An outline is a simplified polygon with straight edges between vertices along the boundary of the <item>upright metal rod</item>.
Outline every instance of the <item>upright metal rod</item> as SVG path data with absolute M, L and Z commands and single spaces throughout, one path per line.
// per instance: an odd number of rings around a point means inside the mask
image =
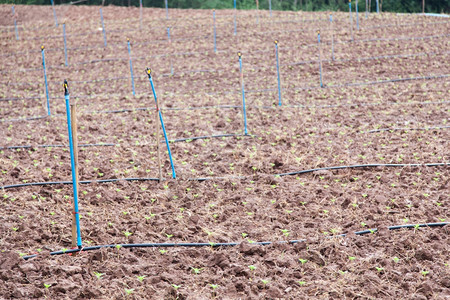
M 132 91 L 133 96 L 135 96 L 135 86 L 133 72 L 132 62 L 131 49 L 130 41 L 131 40 L 127 39 L 127 44 L 129 56 L 130 72 L 131 75 Z
M 45 83 L 45 87 L 47 103 L 47 111 L 49 117 L 51 115 L 49 99 L 48 85 L 46 72 L 45 55 L 45 50 L 44 46 L 41 46 L 42 59 L 43 63 L 44 77 Z
M 270 17 L 272 17 L 272 9 L 271 0 L 269 0 L 269 7 Z
M 159 106 L 157 101 L 157 97 L 154 86 L 151 74 L 151 69 L 147 68 L 147 73 L 151 86 L 157 109 L 158 109 L 159 117 L 161 123 L 161 127 L 162 127 L 165 140 L 168 151 L 171 166 L 172 170 L 172 176 L 175 180 L 176 176 L 176 175 L 174 166 L 172 156 L 168 139 L 164 124 L 163 118 L 160 109 L 159 111 Z
M 352 18 L 351 0 L 349 0 L 349 17 L 350 25 L 351 37 L 351 41 L 353 41 L 353 33 Z
M 168 0 L 165 0 L 165 4 L 166 14 L 166 19 L 169 19 L 168 6 Z
M 14 23 L 15 31 L 16 40 L 19 40 L 18 30 L 17 25 L 15 13 L 15 8 L 13 4 L 12 9 L 13 19 Z
M 380 13 L 379 8 L 379 0 L 376 0 L 376 9 L 378 15 Z
M 167 31 L 169 47 L 169 51 L 172 52 L 171 40 L 170 31 L 170 27 L 167 27 Z M 174 73 L 172 61 L 171 55 L 170 57 L 169 55 L 170 71 L 172 76 Z M 168 56 L 167 52 L 166 55 L 167 56 Z
M 368 5 L 368 0 L 365 0 L 365 5 L 366 3 L 365 8 L 366 6 L 365 15 L 366 20 L 368 17 L 368 8 L 369 10 Z
M 107 47 L 106 31 L 105 30 L 104 21 L 103 17 L 102 8 L 100 8 L 100 12 L 101 20 L 102 28 L 104 40 L 104 46 Z
M 74 155 L 73 138 L 71 124 L 70 102 L 70 98 L 69 93 L 67 81 L 65 79 L 64 84 L 65 98 L 68 129 L 69 138 L 70 152 L 72 175 L 73 192 L 74 198 L 74 212 L 76 222 L 77 232 L 77 245 L 80 249 L 82 246 L 80 227 L 79 215 L 78 200 L 78 194 L 77 185 L 78 185 L 76 176 L 75 161 Z
M 359 15 L 358 4 L 358 0 L 356 0 L 355 6 L 356 16 L 356 20 L 357 30 L 359 30 Z
M 320 36 L 320 31 L 318 31 L 318 49 L 319 55 L 318 53 L 319 59 L 319 67 L 320 81 L 320 85 L 321 89 L 323 87 L 322 76 L 322 70 L 321 53 L 321 49 L 320 45 L 321 41 Z
M 53 12 L 55 23 L 55 24 L 58 28 L 58 23 L 56 14 L 54 5 L 54 1 L 52 0 L 51 0 L 51 4 L 52 6 Z
M 330 22 L 331 30 L 332 46 L 332 58 L 333 62 L 335 60 L 334 51 L 334 33 L 333 18 L 331 13 L 330 16 Z
M 68 59 L 67 50 L 66 33 L 66 25 L 67 24 L 63 23 L 63 30 L 64 42 L 64 46 L 65 62 L 65 66 L 68 66 Z
M 277 73 L 278 91 L 278 101 L 279 99 L 278 105 L 280 106 L 282 105 L 281 94 L 281 85 L 280 76 L 279 63 L 278 46 L 278 41 L 276 40 L 273 42 L 275 43 L 276 61 Z
M 143 7 L 142 0 L 138 0 L 140 1 L 140 29 L 142 29 L 142 23 L 143 11 Z
M 236 18 L 237 11 L 236 10 L 236 0 L 234 0 L 234 35 L 238 34 L 237 33 L 237 29 Z
M 242 55 L 239 51 L 238 53 L 239 60 L 240 74 L 241 82 L 242 96 L 243 108 L 244 126 L 244 134 L 247 135 L 248 135 L 247 126 L 246 105 L 245 100 L 245 94 L 244 81 L 243 74 L 242 61 L 241 57 Z
M 216 40 L 216 23 L 215 10 L 213 10 L 213 25 L 214 41 L 214 53 L 217 53 Z

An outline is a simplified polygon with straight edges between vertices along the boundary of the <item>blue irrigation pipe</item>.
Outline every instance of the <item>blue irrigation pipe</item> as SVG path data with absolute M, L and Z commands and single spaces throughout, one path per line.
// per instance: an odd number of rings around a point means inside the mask
M 66 33 L 66 25 L 67 24 L 63 23 L 63 30 L 64 42 L 64 46 L 65 62 L 65 66 L 68 66 L 68 59 L 67 50 Z
M 322 73 L 322 69 L 321 52 L 320 44 L 321 42 L 320 35 L 320 31 L 318 31 L 318 48 L 319 64 L 319 69 L 320 83 L 320 87 L 323 88 Z
M 45 86 L 46 95 L 47 103 L 47 113 L 49 117 L 51 115 L 49 99 L 48 85 L 46 72 L 45 55 L 45 47 L 43 46 L 41 46 L 41 50 L 43 65 L 44 74 Z
M 349 0 L 349 17 L 350 25 L 351 37 L 352 42 L 353 40 L 353 32 L 352 17 L 351 2 L 351 0 Z
M 127 44 L 129 56 L 130 72 L 131 75 L 132 91 L 133 96 L 135 96 L 135 86 L 133 72 L 132 62 L 131 49 L 130 41 L 131 40 L 127 39 Z
M 378 15 L 379 13 L 379 0 L 376 0 L 376 11 Z
M 246 106 L 245 101 L 245 93 L 244 80 L 243 73 L 242 60 L 241 56 L 242 56 L 241 52 L 238 52 L 239 61 L 240 77 L 241 81 L 242 97 L 243 108 L 244 126 L 244 134 L 248 136 L 247 125 Z
M 166 14 L 166 19 L 169 19 L 168 6 L 168 0 L 165 0 L 165 4 Z
M 216 19 L 215 10 L 213 10 L 213 28 L 214 44 L 214 53 L 217 53 L 216 40 Z
M 15 31 L 16 40 L 20 40 L 19 39 L 17 24 L 15 14 L 15 8 L 13 4 L 12 9 L 12 11 L 14 23 Z
M 52 0 L 51 0 L 51 4 L 52 6 L 53 12 L 55 23 L 55 24 L 58 28 L 58 23 L 56 14 L 54 5 L 54 1 Z
M 106 30 L 105 32 L 104 20 L 103 17 L 102 8 L 100 8 L 100 13 L 101 19 L 102 29 L 104 40 L 104 47 L 107 47 Z
M 238 34 L 237 33 L 237 29 L 236 18 L 237 11 L 236 10 L 236 0 L 234 0 L 234 35 Z
M 281 84 L 280 77 L 279 64 L 278 47 L 278 41 L 276 40 L 273 42 L 275 43 L 276 61 L 277 74 L 278 90 L 278 105 L 280 106 L 282 105 L 281 94 Z
M 66 80 L 64 80 L 64 92 L 66 108 L 67 117 L 68 131 L 69 138 L 70 154 L 71 164 L 72 176 L 72 180 L 74 200 L 74 209 L 73 213 L 75 216 L 76 223 L 77 241 L 77 245 L 80 249 L 82 246 L 79 217 L 78 198 L 78 194 L 77 187 L 78 183 L 75 168 L 75 158 L 73 143 L 73 138 L 71 124 L 70 101 L 70 97 L 68 88 L 68 84 Z
M 272 9 L 271 0 L 269 0 L 269 10 L 270 14 L 269 14 L 271 18 L 272 16 Z
M 171 40 L 170 31 L 170 27 L 167 27 L 167 33 L 168 37 L 169 49 L 171 49 Z M 170 67 L 170 74 L 173 76 L 174 73 L 172 61 L 169 57 Z M 167 54 L 166 55 L 167 57 Z
M 159 106 L 157 101 L 157 97 L 154 86 L 151 74 L 151 69 L 147 68 L 147 73 L 151 86 L 156 106 L 157 111 L 158 111 L 160 122 L 162 127 L 165 140 L 168 151 L 171 166 L 172 170 L 172 176 L 175 180 L 176 176 L 176 175 L 174 166 L 171 152 L 169 142 L 165 128 L 161 111 L 160 112 Z
M 87 251 L 97 250 L 105 248 L 162 248 L 185 247 L 187 248 L 192 247 L 209 247 L 213 248 L 226 247 L 232 247 L 240 245 L 242 242 L 215 243 L 211 242 L 208 243 L 204 242 L 198 243 L 156 243 L 134 244 L 120 244 L 100 245 L 74 249 L 70 249 L 50 252 L 50 256 L 68 254 Z M 450 225 L 450 222 L 441 222 L 439 223 L 407 224 L 401 225 L 397 225 L 386 227 L 390 231 L 402 229 L 409 229 L 442 227 Z M 272 245 L 295 244 L 304 242 L 308 239 L 301 239 L 299 240 L 293 240 L 281 241 L 253 242 L 252 245 L 260 245 L 258 246 Z M 355 235 L 359 236 L 367 234 L 374 234 L 378 231 L 378 227 L 366 230 L 353 232 Z M 326 237 L 327 239 L 334 238 L 342 238 L 348 235 L 345 233 Z M 37 257 L 38 254 L 28 255 L 22 257 L 26 260 Z
M 333 62 L 335 60 L 334 51 L 334 30 L 333 19 L 332 14 L 330 14 L 329 19 L 330 20 L 331 32 L 332 44 L 331 42 L 332 50 L 332 58 Z
M 358 0 L 356 0 L 355 6 L 356 16 L 356 20 L 357 30 L 359 30 L 359 15 L 358 4 Z

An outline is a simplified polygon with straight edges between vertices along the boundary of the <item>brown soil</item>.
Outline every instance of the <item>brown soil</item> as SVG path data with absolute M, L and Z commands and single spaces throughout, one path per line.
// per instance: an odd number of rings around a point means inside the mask
M 68 78 L 72 102 L 78 105 L 79 143 L 113 143 L 117 146 L 79 148 L 80 180 L 158 176 L 154 102 L 144 68 L 151 67 L 169 139 L 244 132 L 241 107 L 220 108 L 216 105 L 241 106 L 237 50 L 243 53 L 249 135 L 171 143 L 177 178 L 171 179 L 170 163 L 162 143 L 164 182 L 124 182 L 80 185 L 81 232 L 84 246 L 127 243 L 238 242 L 239 246 L 227 248 L 164 248 L 105 249 L 72 255 L 49 256 L 49 252 L 71 247 L 72 186 L 68 185 L 49 185 L 1 190 L 0 195 L 0 273 L 2 298 L 128 298 L 132 299 L 329 298 L 444 299 L 450 295 L 449 227 L 387 231 L 391 225 L 449 222 L 449 167 L 360 168 L 317 172 L 295 176 L 272 176 L 281 173 L 338 165 L 436 163 L 449 162 L 449 133 L 447 128 L 422 129 L 449 126 L 449 77 L 368 84 L 363 83 L 394 79 L 450 74 L 448 42 L 449 23 L 439 19 L 390 14 L 372 15 L 367 19 L 360 13 L 361 30 L 354 30 L 354 42 L 350 42 L 347 13 L 333 13 L 336 62 L 331 61 L 331 37 L 326 13 L 276 12 L 271 20 L 264 11 L 257 26 L 254 11 L 239 11 L 237 38 L 233 34 L 232 11 L 217 11 L 218 55 L 213 52 L 211 11 L 173 10 L 168 22 L 162 9 L 144 9 L 143 29 L 139 31 L 139 9 L 108 7 L 103 8 L 108 36 L 108 47 L 104 48 L 97 7 L 56 7 L 60 23 L 67 23 L 70 67 L 65 67 L 61 26 L 54 27 L 51 7 L 17 6 L 20 41 L 15 40 L 9 5 L 0 7 L 2 77 L 0 81 L 0 147 L 31 145 L 33 149 L 0 149 L 0 186 L 20 183 L 71 180 L 62 80 Z M 52 117 L 27 121 L 14 119 L 46 115 L 40 44 L 45 44 Z M 283 105 L 279 108 L 273 39 L 279 39 Z M 318 59 L 316 30 L 321 28 L 324 88 L 319 88 L 318 64 L 305 62 Z M 131 95 L 126 37 L 132 41 L 133 64 L 136 80 L 136 98 Z M 252 245 L 252 241 L 281 241 L 307 239 L 297 244 Z M 380 232 L 357 237 L 352 232 L 378 227 Z M 165 26 L 172 26 L 172 45 L 168 46 Z M 97 112 L 130 108 L 133 112 L 109 114 Z M 25 261 L 20 256 L 37 253 L 39 257 Z M 189 179 L 223 177 L 201 182 Z M 66 145 L 62 147 L 41 148 L 37 145 Z M 348 237 L 329 237 L 349 232 Z M 395 129 L 371 133 L 377 129 Z

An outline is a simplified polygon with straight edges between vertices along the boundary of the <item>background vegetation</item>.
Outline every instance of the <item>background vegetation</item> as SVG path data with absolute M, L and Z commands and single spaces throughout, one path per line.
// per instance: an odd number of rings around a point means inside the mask
M 335 11 L 339 10 L 344 11 L 348 10 L 348 0 L 272 0 L 272 9 L 277 10 L 302 10 L 306 11 L 329 10 Z M 233 0 L 168 0 L 169 8 L 222 9 L 229 8 L 233 8 Z M 382 11 L 415 13 L 422 12 L 422 0 L 379 0 L 382 5 Z M 56 5 L 62 4 L 75 3 L 81 5 L 103 5 L 130 6 L 139 6 L 139 0 L 55 0 Z M 431 13 L 450 13 L 450 0 L 425 0 L 425 12 Z M 0 3 L 6 3 L 44 5 L 49 5 L 51 0 L 0 0 Z M 256 9 L 256 0 L 237 0 L 237 9 Z M 142 0 L 145 7 L 164 7 L 164 0 Z M 259 4 L 260 9 L 269 9 L 268 0 L 261 0 Z M 369 0 L 371 11 L 376 11 L 376 0 Z M 359 0 L 359 7 L 360 11 L 365 11 L 365 0 Z

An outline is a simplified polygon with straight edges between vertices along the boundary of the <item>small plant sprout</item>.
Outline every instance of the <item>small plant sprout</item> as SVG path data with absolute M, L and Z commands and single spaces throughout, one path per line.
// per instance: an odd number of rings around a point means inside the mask
M 289 236 L 289 230 L 285 229 L 281 229 L 282 233 L 287 237 Z
M 421 272 L 422 276 L 425 276 L 431 272 L 429 271 L 424 270 L 422 271 Z
M 210 287 L 214 290 L 218 288 L 220 286 L 217 284 L 209 284 Z
M 43 283 L 43 284 L 46 290 L 47 289 L 52 286 L 50 285 L 52 284 L 49 284 Z
M 246 233 L 241 233 L 242 237 L 245 238 L 249 235 Z
M 266 285 L 271 281 L 267 280 L 262 279 L 261 282 L 265 285 Z
M 301 286 L 305 285 L 307 283 L 304 281 L 298 281 L 297 283 Z
M 394 262 L 397 263 L 398 263 L 400 259 L 397 257 L 393 257 Z
M 172 287 L 176 290 L 177 290 L 182 286 L 180 285 L 172 284 Z
M 349 255 L 349 260 L 353 261 L 354 259 L 355 261 L 356 257 L 350 256 Z
M 195 274 L 200 274 L 203 269 L 204 268 L 193 268 L 192 266 L 192 272 Z
M 96 279 L 101 279 L 101 278 L 104 274 L 105 273 L 95 272 L 94 270 L 94 275 L 98 278 Z
M 123 246 L 118 244 L 115 246 L 117 250 L 121 250 L 119 249 Z
M 421 227 L 420 226 L 419 224 L 415 224 L 414 227 L 415 230 L 417 230 Z
M 377 271 L 381 273 L 385 270 L 384 269 L 383 267 L 376 267 Z
M 252 265 L 250 265 L 248 266 L 251 271 L 254 271 L 256 268 L 256 266 Z
M 158 251 L 162 254 L 164 254 L 168 251 L 167 250 L 161 249 Z
M 139 281 L 142 282 L 143 282 L 143 281 L 146 277 L 146 275 L 141 275 L 143 276 L 136 276 Z
M 126 231 L 122 233 L 124 233 L 124 234 L 127 238 L 133 234 L 133 233 Z
M 300 261 L 302 265 L 306 263 L 307 261 L 307 259 L 305 259 L 299 258 L 299 262 Z
M 132 294 L 134 291 L 134 289 L 125 289 L 125 291 L 128 296 Z

